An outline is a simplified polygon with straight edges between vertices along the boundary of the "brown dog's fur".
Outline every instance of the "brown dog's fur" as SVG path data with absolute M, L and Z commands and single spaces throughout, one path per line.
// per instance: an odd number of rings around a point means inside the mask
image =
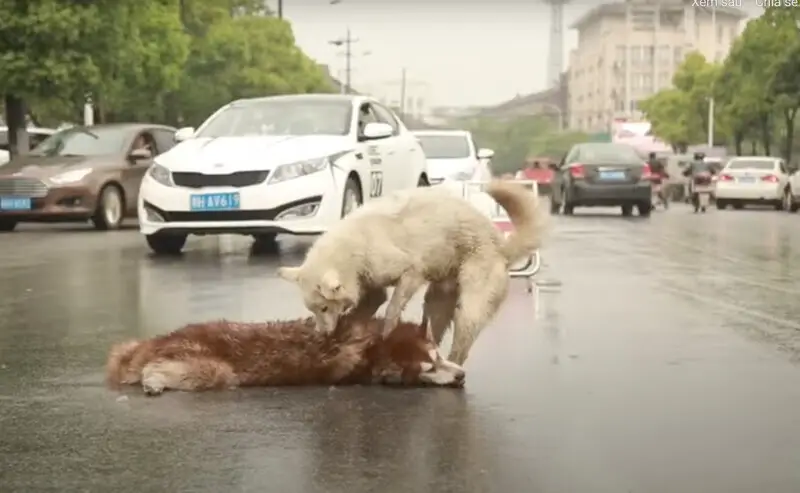
M 226 321 L 190 324 L 172 333 L 146 340 L 125 342 L 112 347 L 107 362 L 107 383 L 115 389 L 123 385 L 141 384 L 147 395 L 157 395 L 168 389 L 191 391 L 249 386 L 327 385 L 366 384 L 377 382 L 415 385 L 432 384 L 460 386 L 463 382 L 463 369 L 441 359 L 426 335 L 424 327 L 409 323 L 401 323 L 388 339 L 383 340 L 380 334 L 383 320 L 373 318 L 367 321 L 346 317 L 333 334 L 323 334 L 314 330 L 312 318 L 270 323 L 241 323 Z M 450 383 L 432 382 L 433 376 L 458 375 Z

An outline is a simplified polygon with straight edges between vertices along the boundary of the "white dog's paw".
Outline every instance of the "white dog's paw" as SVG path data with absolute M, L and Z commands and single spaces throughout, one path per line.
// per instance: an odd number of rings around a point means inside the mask
M 159 375 L 152 375 L 142 380 L 142 387 L 145 395 L 150 396 L 157 396 L 163 393 L 165 389 L 165 383 L 163 378 Z

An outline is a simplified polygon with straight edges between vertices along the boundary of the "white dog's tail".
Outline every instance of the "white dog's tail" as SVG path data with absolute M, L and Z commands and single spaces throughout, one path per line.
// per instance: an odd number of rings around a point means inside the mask
M 546 220 L 539 207 L 540 202 L 538 198 L 522 185 L 506 180 L 494 180 L 488 184 L 486 191 L 507 213 L 514 227 L 514 231 L 510 234 L 502 248 L 502 251 L 510 265 L 525 258 L 540 247 L 545 232 Z

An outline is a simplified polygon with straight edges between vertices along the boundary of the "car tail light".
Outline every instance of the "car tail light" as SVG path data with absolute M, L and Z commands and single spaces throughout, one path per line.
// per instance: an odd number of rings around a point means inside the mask
M 729 181 L 733 181 L 734 179 L 731 175 L 725 174 L 721 174 L 723 175 L 720 175 L 718 180 L 721 181 L 725 182 Z
M 775 183 L 779 181 L 777 176 L 773 175 L 767 175 L 763 177 L 762 176 L 762 181 L 773 183 Z
M 645 164 L 643 168 L 642 169 L 642 179 L 646 180 L 651 178 L 652 176 L 652 171 L 649 165 L 650 164 Z
M 580 179 L 585 178 L 585 169 L 583 165 L 581 164 L 572 164 L 574 165 L 570 165 L 570 173 L 573 179 L 574 178 Z

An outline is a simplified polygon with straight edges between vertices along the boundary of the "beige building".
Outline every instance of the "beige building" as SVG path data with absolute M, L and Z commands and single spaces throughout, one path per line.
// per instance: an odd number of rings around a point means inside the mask
M 694 6 L 691 0 L 637 0 L 618 3 L 601 5 L 591 10 L 570 27 L 579 31 L 578 47 L 570 53 L 568 96 L 570 128 L 593 132 L 608 131 L 615 119 L 639 119 L 638 102 L 660 90 L 669 87 L 676 67 L 680 65 L 686 54 L 694 50 L 700 51 L 709 61 L 722 61 L 740 31 L 740 26 L 746 14 L 734 5 L 742 0 L 705 0 L 699 3 L 708 7 Z

